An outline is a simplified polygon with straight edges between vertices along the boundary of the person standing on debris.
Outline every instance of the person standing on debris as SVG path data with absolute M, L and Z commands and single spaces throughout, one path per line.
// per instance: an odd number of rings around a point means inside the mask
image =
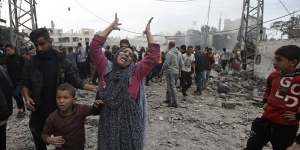
M 226 68 L 230 58 L 230 54 L 231 53 L 227 52 L 226 48 L 223 48 L 223 53 L 222 51 L 220 58 L 221 56 L 221 63 L 223 71 L 224 71 L 228 70 Z
M 187 96 L 187 91 L 190 87 L 192 84 L 192 75 L 195 71 L 195 58 L 193 52 L 193 48 L 192 46 L 188 46 L 186 53 L 182 55 L 182 63 L 181 80 L 182 80 L 181 84 L 182 88 L 182 92 L 183 96 Z
M 177 79 L 179 76 L 181 68 L 182 55 L 181 55 L 180 51 L 175 48 L 175 43 L 174 41 L 170 41 L 168 47 L 168 51 L 166 55 L 164 63 L 162 67 L 160 75 L 164 70 L 165 72 L 167 85 L 166 100 L 163 102 L 168 103 L 169 108 L 170 107 L 178 107 L 178 105 L 176 99 L 176 83 Z
M 77 65 L 76 58 L 76 53 L 74 52 L 72 47 L 69 47 L 68 49 L 68 53 L 66 57 L 69 61 L 71 61 L 73 65 Z
M 230 68 L 234 71 L 232 72 L 236 72 L 240 71 L 241 67 L 240 68 L 241 61 L 237 52 L 235 51 L 233 51 L 229 62 L 230 66 Z
M 212 52 L 212 48 L 207 48 L 206 51 L 206 56 L 208 60 L 208 66 L 206 76 L 206 80 L 204 88 L 206 88 L 206 85 L 210 77 L 211 69 L 212 69 L 215 62 L 214 57 Z
M 196 49 L 195 56 L 195 77 L 196 85 L 197 89 L 194 92 L 195 95 L 201 95 L 202 93 L 203 88 L 204 90 L 206 80 L 206 76 L 208 67 L 208 59 L 205 54 L 201 49 L 201 46 L 199 45 L 194 49 Z
M 25 59 L 24 61 L 23 57 L 17 54 L 16 47 L 10 44 L 8 44 L 5 46 L 6 56 L 6 60 L 7 71 L 12 81 L 14 88 L 14 96 L 13 96 L 16 102 L 18 109 L 18 113 L 17 117 L 21 117 L 24 116 L 25 112 L 25 108 L 23 98 L 21 94 L 21 84 L 22 70 L 24 63 Z
M 142 60 L 144 57 L 146 50 L 144 47 L 141 47 L 139 52 L 138 55 L 138 61 Z
M 179 47 L 181 48 L 176 48 L 178 51 L 181 58 L 183 57 L 181 56 L 187 52 L 187 49 L 186 44 L 185 46 L 184 44 Z M 181 69 L 179 70 L 180 74 L 178 78 L 179 78 L 179 85 L 176 87 L 182 90 L 182 86 L 183 80 L 181 73 Z M 177 84 L 177 79 L 176 81 L 176 86 Z
M 70 83 L 77 88 L 80 88 L 91 91 L 96 91 L 96 86 L 85 84 L 80 78 L 78 74 L 77 69 L 64 55 L 57 50 L 53 49 L 51 40 L 48 32 L 46 28 L 40 28 L 35 30 L 30 33 L 30 40 L 34 43 L 36 47 L 37 55 L 33 56 L 30 60 L 25 62 L 23 70 L 21 85 L 22 83 L 22 94 L 25 99 L 26 105 L 28 109 L 32 111 L 29 122 L 29 126 L 32 134 L 35 145 L 37 150 L 46 150 L 46 145 L 43 141 L 41 135 L 43 127 L 47 117 L 52 112 L 57 108 L 56 101 L 56 92 L 57 86 L 62 83 L 66 82 Z
M 56 100 L 58 107 L 58 109 L 51 113 L 48 118 L 43 129 L 42 137 L 45 143 L 55 145 L 58 149 L 71 150 L 84 150 L 85 138 L 85 130 L 84 126 L 85 118 L 90 115 L 95 114 L 100 110 L 103 105 L 103 101 L 96 100 L 92 106 L 81 104 L 77 104 L 74 102 L 76 98 L 76 90 L 71 84 L 65 83 L 58 86 L 56 94 Z
M 4 63 L 0 63 L 0 105 L 0 150 L 6 150 L 6 134 L 7 122 L 10 115 L 12 114 L 13 106 L 12 100 L 14 87 L 13 88 L 13 84 L 4 66 Z
M 81 43 L 78 43 L 76 50 L 77 52 L 77 65 L 79 70 L 79 74 L 81 79 L 86 79 L 87 75 L 87 66 L 86 61 L 87 57 L 86 50 L 83 48 Z
M 265 144 L 270 141 L 274 150 L 286 150 L 288 146 L 290 146 L 296 138 L 298 140 L 295 142 L 299 143 L 300 136 L 296 137 L 298 129 L 300 117 L 299 113 L 300 102 L 299 104 L 300 96 L 300 47 L 293 45 L 289 45 L 281 47 L 275 51 L 274 64 L 276 70 L 271 73 L 267 79 L 266 89 L 263 100 L 264 104 L 264 111 L 261 117 L 255 119 L 252 123 L 251 130 L 251 134 L 246 146 L 246 150 L 261 150 Z
M 99 75 L 99 89 L 97 99 L 104 101 L 104 106 L 101 111 L 100 115 L 98 137 L 98 150 L 119 150 L 123 149 L 134 150 L 143 150 L 144 135 L 146 119 L 146 103 L 144 89 L 144 84 L 143 80 L 152 69 L 159 61 L 159 52 L 160 48 L 159 44 L 156 44 L 150 31 L 150 25 L 152 18 L 151 18 L 146 27 L 145 33 L 147 38 L 149 50 L 147 55 L 140 61 L 136 64 L 133 64 L 133 50 L 129 47 L 122 47 L 114 56 L 113 62 L 108 61 L 101 51 L 101 48 L 104 44 L 109 34 L 114 30 L 118 30 L 120 24 L 116 13 L 115 19 L 111 25 L 101 32 L 95 35 L 91 43 L 91 48 L 90 52 L 91 60 L 97 67 Z
M 187 48 L 186 45 L 182 45 L 181 44 L 180 49 L 181 54 L 185 54 L 187 52 Z

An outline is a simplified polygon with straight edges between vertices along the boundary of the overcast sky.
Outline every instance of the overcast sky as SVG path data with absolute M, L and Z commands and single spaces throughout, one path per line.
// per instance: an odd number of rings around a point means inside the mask
M 96 29 L 96 31 L 101 30 L 109 24 L 98 18 L 102 18 L 109 21 L 112 21 L 114 17 L 114 13 L 117 12 L 123 28 L 140 33 L 144 28 L 147 21 L 150 17 L 154 17 L 152 28 L 153 33 L 168 33 L 173 34 L 179 30 L 186 30 L 190 28 L 200 28 L 200 26 L 206 24 L 208 11 L 209 0 L 196 0 L 188 2 L 165 2 L 154 0 L 37 0 L 37 18 L 39 27 L 45 26 L 50 28 L 51 24 L 51 20 L 53 20 L 56 28 L 62 28 L 65 30 L 71 29 L 88 28 Z M 242 0 L 212 0 L 210 18 L 209 24 L 218 27 L 218 25 L 220 14 L 224 20 L 224 18 L 238 19 L 241 17 L 242 5 Z M 287 14 L 284 8 L 280 5 L 279 0 L 265 0 L 265 20 L 280 16 Z M 300 0 L 281 0 L 288 8 L 291 11 L 300 9 Z M 115 31 L 113 35 L 127 36 L 133 36 L 134 34 L 123 31 Z M 68 11 L 68 7 L 70 7 L 70 11 Z

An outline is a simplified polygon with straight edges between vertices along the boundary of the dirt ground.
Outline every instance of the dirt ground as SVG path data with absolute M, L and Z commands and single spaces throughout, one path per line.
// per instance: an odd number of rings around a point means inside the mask
M 245 96 L 226 95 L 221 98 L 216 91 L 215 84 L 220 80 L 213 78 L 206 89 L 201 96 L 195 96 L 191 94 L 195 89 L 195 85 L 188 90 L 188 95 L 185 99 L 180 92 L 177 93 L 177 97 L 179 108 L 170 108 L 162 102 L 165 98 L 166 86 L 164 82 L 160 83 L 150 83 L 151 85 L 146 87 L 146 91 L 148 102 L 149 115 L 145 147 L 146 150 L 240 150 L 244 148 L 250 132 L 251 121 L 255 118 L 261 115 L 262 109 L 256 103 Z M 32 141 L 32 137 L 28 125 L 28 114 L 23 118 L 16 118 L 15 111 L 8 122 L 7 139 L 7 144 L 8 150 L 30 150 L 34 149 L 34 145 Z M 87 118 L 86 126 L 86 149 L 91 150 L 96 149 L 98 116 L 91 116 Z M 84 91 L 78 91 L 78 103 L 92 104 L 95 94 Z M 225 103 L 230 103 L 232 107 L 223 106 Z M 240 81 L 231 81 L 236 84 L 240 84 Z M 54 147 L 49 146 L 49 150 Z M 269 145 L 266 149 L 270 149 Z

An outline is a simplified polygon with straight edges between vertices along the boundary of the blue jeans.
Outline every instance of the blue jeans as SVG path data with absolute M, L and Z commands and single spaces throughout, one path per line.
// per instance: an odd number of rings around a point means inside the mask
M 167 87 L 166 99 L 169 103 L 170 104 L 176 104 L 176 82 L 178 75 L 178 74 L 171 73 L 167 73 L 166 75 Z
M 201 93 L 201 91 L 205 88 L 207 80 L 207 70 L 202 70 L 204 71 L 198 72 L 196 73 L 195 82 L 196 80 L 197 91 Z

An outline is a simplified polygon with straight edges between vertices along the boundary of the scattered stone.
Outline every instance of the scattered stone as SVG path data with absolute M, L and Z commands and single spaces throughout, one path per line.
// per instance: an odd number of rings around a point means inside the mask
M 236 107 L 236 103 L 232 102 L 222 102 L 222 107 L 226 109 L 234 109 Z
M 229 86 L 224 83 L 218 83 L 217 88 L 217 92 L 220 93 L 225 93 L 225 94 L 230 92 L 230 90 Z
M 162 121 L 164 121 L 164 118 L 161 116 L 159 116 L 159 120 Z

